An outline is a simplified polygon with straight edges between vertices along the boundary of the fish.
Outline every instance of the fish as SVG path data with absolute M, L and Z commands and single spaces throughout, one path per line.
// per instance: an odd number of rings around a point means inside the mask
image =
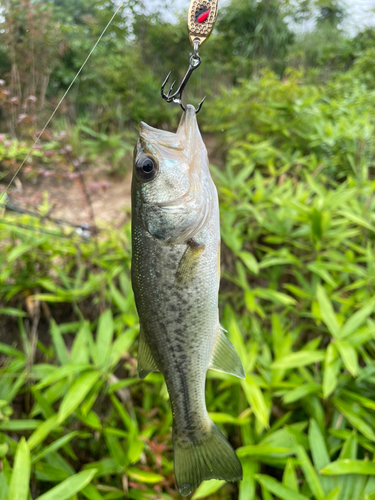
M 233 448 L 208 415 L 205 400 L 205 383 L 207 370 L 212 369 L 245 379 L 244 370 L 240 359 L 219 323 L 218 297 L 220 278 L 220 228 L 218 194 L 210 174 L 207 152 L 198 126 L 194 106 L 188 105 L 182 116 L 176 133 L 156 129 L 141 121 L 139 136 L 135 149 L 131 191 L 132 205 L 132 258 L 131 269 L 132 283 L 140 324 L 138 352 L 138 371 L 140 379 L 157 370 L 163 374 L 171 402 L 173 420 L 172 433 L 175 478 L 180 494 L 187 497 L 203 480 L 216 479 L 232 481 L 242 480 L 242 466 Z

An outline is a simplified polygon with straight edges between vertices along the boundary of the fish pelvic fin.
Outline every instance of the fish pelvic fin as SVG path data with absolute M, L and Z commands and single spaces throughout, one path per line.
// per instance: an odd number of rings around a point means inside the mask
M 138 374 L 141 379 L 145 378 L 149 373 L 159 371 L 151 351 L 146 341 L 142 328 L 140 330 L 138 352 Z
M 241 379 L 245 379 L 245 372 L 241 360 L 230 341 L 229 341 L 224 332 L 225 330 L 220 326 L 219 326 L 216 338 L 212 357 L 208 368 L 233 375 Z
M 174 445 L 174 469 L 177 486 L 181 495 L 185 497 L 189 495 L 203 480 L 217 479 L 232 482 L 237 481 L 242 479 L 242 466 L 235 452 L 230 444 L 215 425 L 211 422 L 210 430 L 200 438 L 193 440 L 178 437 L 174 435 L 173 443 Z

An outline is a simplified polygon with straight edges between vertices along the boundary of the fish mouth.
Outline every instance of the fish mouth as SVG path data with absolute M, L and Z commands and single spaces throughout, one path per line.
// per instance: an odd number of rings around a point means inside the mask
M 173 199 L 153 204 L 154 207 L 172 216 L 176 216 L 180 223 L 178 234 L 174 234 L 172 238 L 174 244 L 184 243 L 195 236 L 205 226 L 213 211 L 216 190 L 209 175 L 207 152 L 198 127 L 195 110 L 192 105 L 187 105 L 186 110 L 182 116 L 176 133 L 156 129 L 141 121 L 140 130 L 140 139 L 143 148 L 161 159 L 169 153 L 164 148 L 182 151 L 184 160 L 188 165 L 188 171 L 189 185 L 184 193 Z M 155 237 L 170 243 L 168 238 L 154 230 L 150 233 Z
M 195 108 L 191 105 L 187 105 L 186 110 L 183 114 L 176 132 L 175 133 L 168 131 L 157 129 L 143 122 L 140 123 L 140 138 L 142 143 L 162 146 L 170 149 L 183 150 L 188 158 L 196 150 L 206 150 L 198 126 L 196 117 Z

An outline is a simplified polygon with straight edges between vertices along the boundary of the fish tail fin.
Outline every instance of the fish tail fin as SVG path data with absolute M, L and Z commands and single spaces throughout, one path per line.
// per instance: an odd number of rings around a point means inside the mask
M 242 466 L 235 452 L 230 444 L 218 429 L 215 424 L 211 423 L 211 429 L 199 438 L 195 439 L 180 438 L 174 434 L 174 466 L 176 482 L 181 496 L 188 496 L 204 480 L 215 479 L 219 479 L 233 482 L 242 479 Z

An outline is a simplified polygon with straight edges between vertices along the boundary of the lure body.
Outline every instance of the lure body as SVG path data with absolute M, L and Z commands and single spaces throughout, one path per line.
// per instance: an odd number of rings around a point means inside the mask
M 204 480 L 214 478 L 234 481 L 242 478 L 241 465 L 231 446 L 209 418 L 205 403 L 205 382 L 207 369 L 212 368 L 245 378 L 241 361 L 220 327 L 218 315 L 218 295 L 220 275 L 220 238 L 219 213 L 217 193 L 209 172 L 207 153 L 197 125 L 194 107 L 188 105 L 176 134 L 155 129 L 141 122 L 140 137 L 136 149 L 132 185 L 132 281 L 140 323 L 140 336 L 138 356 L 138 369 L 141 379 L 152 371 L 159 371 L 164 375 L 172 406 L 174 459 L 176 481 L 181 494 L 186 496 Z

